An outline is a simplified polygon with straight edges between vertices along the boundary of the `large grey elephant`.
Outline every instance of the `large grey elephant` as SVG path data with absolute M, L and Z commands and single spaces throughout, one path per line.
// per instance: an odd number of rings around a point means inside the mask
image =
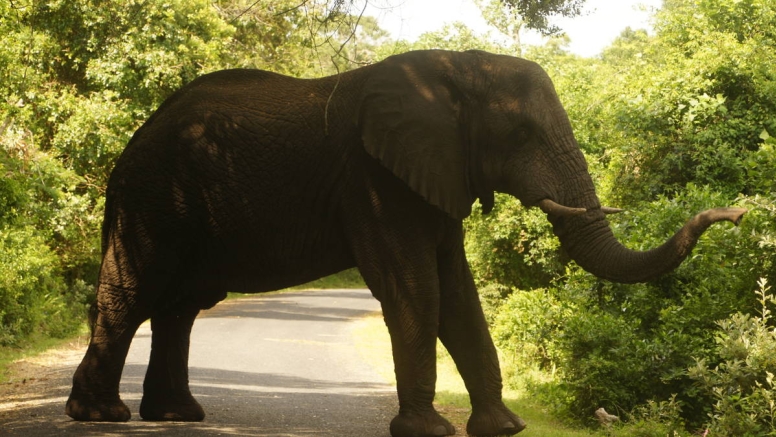
M 591 273 L 618 282 L 646 281 L 679 266 L 706 227 L 721 219 L 737 223 L 746 210 L 724 207 L 699 213 L 662 246 L 648 252 L 634 252 L 620 245 L 612 235 L 569 121 L 547 74 L 534 62 L 482 52 L 417 51 L 394 56 L 376 64 L 331 77 L 304 81 L 264 71 L 234 70 L 216 72 L 197 79 L 171 96 L 135 134 L 116 164 L 108 184 L 102 238 L 102 258 L 91 342 L 74 378 L 66 413 L 78 420 L 127 421 L 131 413 L 119 397 L 118 386 L 128 348 L 138 325 L 151 318 L 152 348 L 139 414 L 146 420 L 202 421 L 205 412 L 189 392 L 187 365 L 190 333 L 196 314 L 225 298 L 227 291 L 257 293 L 297 285 L 356 265 L 381 307 L 391 336 L 400 410 L 389 426 L 392 436 L 438 436 L 455 434 L 454 427 L 431 406 L 435 393 L 435 348 L 438 337 L 451 354 L 470 393 L 472 411 L 466 430 L 476 436 L 515 434 L 527 425 L 502 403 L 499 365 L 464 252 L 462 223 L 477 198 L 486 212 L 492 208 L 494 190 L 512 194 L 527 207 L 542 207 L 569 256 Z

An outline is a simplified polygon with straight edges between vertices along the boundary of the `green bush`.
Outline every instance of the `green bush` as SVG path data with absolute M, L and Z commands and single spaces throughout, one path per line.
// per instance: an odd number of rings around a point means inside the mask
M 491 318 L 493 336 L 510 364 L 525 369 L 536 368 L 555 373 L 556 378 L 530 385 L 534 392 L 563 413 L 588 423 L 593 421 L 593 411 L 600 407 L 624 416 L 652 402 L 666 402 L 673 397 L 681 409 L 681 418 L 690 428 L 703 426 L 712 402 L 711 395 L 698 387 L 686 372 L 698 359 L 714 361 L 715 357 L 714 337 L 718 327 L 717 322 L 738 311 L 750 312 L 756 310 L 749 297 L 759 275 L 774 276 L 774 253 L 771 249 L 776 225 L 776 205 L 763 198 L 741 198 L 738 202 L 752 209 L 740 227 L 719 223 L 708 230 L 689 259 L 677 270 L 650 283 L 626 285 L 599 280 L 572 263 L 544 289 L 514 290 L 506 297 L 503 286 L 487 286 L 482 289 L 486 308 L 498 307 Z M 718 193 L 690 185 L 682 194 L 671 199 L 664 197 L 613 219 L 613 231 L 626 245 L 638 249 L 648 249 L 661 243 L 678 229 L 690 216 L 689 212 L 734 203 Z
M 496 344 L 503 352 L 505 359 L 514 365 L 534 365 L 541 369 L 550 371 L 557 362 L 555 355 L 555 348 L 556 335 L 561 330 L 561 325 L 574 311 L 571 302 L 557 299 L 547 289 L 536 289 L 528 291 L 515 290 L 502 300 L 502 304 L 498 307 L 492 322 L 492 335 Z
M 99 261 L 96 257 L 99 245 L 92 230 L 98 224 L 99 203 L 91 202 L 88 197 L 74 192 L 80 178 L 62 166 L 60 162 L 35 147 L 20 129 L 10 128 L 0 140 L 0 247 L 0 346 L 21 346 L 29 336 L 42 336 L 63 337 L 75 331 L 84 321 L 86 307 L 93 293 L 86 284 L 94 281 Z
M 771 294 L 765 278 L 758 282 L 759 288 L 756 292 L 760 309 L 760 315 L 736 313 L 718 323 L 719 329 L 715 337 L 717 357 L 712 360 L 700 359 L 689 370 L 689 375 L 699 388 L 714 400 L 709 417 L 710 421 L 708 428 L 714 436 L 755 436 L 776 435 L 776 386 L 774 382 L 776 371 L 776 330 L 772 313 L 769 307 L 776 303 L 776 298 Z
M 706 232 L 689 258 L 675 271 L 646 284 L 624 285 L 598 280 L 563 259 L 549 230 L 536 225 L 544 218 L 510 205 L 508 213 L 486 218 L 475 216 L 467 225 L 472 268 L 480 284 L 497 283 L 496 289 L 481 286 L 486 308 L 498 307 L 495 316 L 488 316 L 505 356 L 519 356 L 523 367 L 553 368 L 555 376 L 530 387 L 554 408 L 590 424 L 593 411 L 601 407 L 643 427 L 620 435 L 658 435 L 680 423 L 692 431 L 702 428 L 717 401 L 711 391 L 701 387 L 686 371 L 699 360 L 713 367 L 722 362 L 714 339 L 721 328 L 717 322 L 737 313 L 756 314 L 749 295 L 760 277 L 776 282 L 776 202 L 773 198 L 776 155 L 772 134 L 776 129 L 776 77 L 764 66 L 773 65 L 776 16 L 772 3 L 764 0 L 679 0 L 666 3 L 656 19 L 656 35 L 633 31 L 626 32 L 598 61 L 584 62 L 543 50 L 528 52 L 547 67 L 568 112 L 603 203 L 626 208 L 628 212 L 610 218 L 614 232 L 626 246 L 643 251 L 661 244 L 695 213 L 713 207 L 738 205 L 750 209 L 739 228 L 719 223 Z M 541 303 L 516 291 L 500 307 L 492 303 L 502 285 L 522 290 L 545 289 Z M 673 418 L 651 428 L 642 417 L 656 417 L 670 411 Z M 552 322 L 540 323 L 519 314 L 506 318 L 510 311 L 549 317 Z M 546 308 L 560 303 L 575 310 L 566 312 Z M 770 414 L 763 404 L 757 404 L 763 418 Z
M 497 194 L 495 209 L 489 214 L 484 216 L 476 206 L 472 214 L 465 222 L 467 257 L 479 287 L 493 283 L 525 290 L 545 287 L 562 271 L 563 265 L 559 251 L 559 243 L 552 233 L 550 224 L 543 213 L 536 208 L 526 209 L 513 197 L 503 194 Z
M 617 422 L 607 433 L 607 437 L 689 437 L 693 435 L 685 430 L 685 425 L 681 417 L 681 407 L 673 395 L 669 400 L 657 402 L 651 400 L 635 408 L 633 412 L 626 415 L 627 421 Z
M 55 255 L 47 246 L 44 239 L 31 226 L 0 229 L 0 346 L 18 345 L 22 339 L 36 331 L 56 336 L 60 336 L 73 331 L 74 322 L 66 301 L 62 295 L 65 289 L 65 285 L 58 273 L 58 261 Z
M 629 411 L 648 400 L 663 401 L 675 393 L 683 408 L 682 414 L 689 426 L 700 426 L 708 409 L 708 395 L 696 389 L 686 370 L 696 359 L 711 358 L 713 354 L 713 341 L 717 321 L 737 311 L 753 311 L 747 290 L 754 286 L 759 274 L 772 270 L 771 255 L 757 256 L 763 226 L 773 230 L 773 217 L 760 210 L 751 212 L 740 229 L 725 225 L 716 225 L 707 232 L 690 258 L 674 272 L 647 284 L 621 285 L 595 280 L 588 282 L 571 277 L 567 286 L 574 289 L 573 294 L 588 301 L 565 326 L 561 343 L 566 361 L 560 367 L 568 372 L 563 376 L 575 395 L 570 411 L 580 411 L 598 404 Z M 624 240 L 635 239 L 648 247 L 656 245 L 676 230 L 687 217 L 687 211 L 698 211 L 714 205 L 729 203 L 703 190 L 691 187 L 681 198 L 665 199 L 654 202 L 643 212 L 631 215 L 628 225 L 618 224 L 614 229 Z M 626 239 L 623 232 L 632 236 Z M 623 388 L 611 389 L 612 385 Z

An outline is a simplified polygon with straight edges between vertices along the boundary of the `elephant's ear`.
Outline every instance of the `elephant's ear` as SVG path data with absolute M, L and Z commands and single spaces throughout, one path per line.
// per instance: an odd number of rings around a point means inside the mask
M 462 219 L 470 214 L 473 197 L 470 192 L 467 177 L 467 156 L 460 115 L 461 109 L 454 90 L 446 83 L 441 64 L 431 68 L 432 59 L 412 53 L 416 56 L 401 55 L 390 58 L 373 67 L 375 71 L 365 84 L 359 114 L 359 123 L 364 147 L 368 152 L 429 202 L 455 218 Z

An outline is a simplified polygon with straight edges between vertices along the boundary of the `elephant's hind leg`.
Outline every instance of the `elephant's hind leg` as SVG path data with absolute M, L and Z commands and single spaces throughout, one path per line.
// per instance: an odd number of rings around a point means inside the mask
M 118 390 L 122 372 L 131 341 L 139 325 L 147 318 L 133 300 L 127 298 L 127 290 L 102 283 L 98 287 L 97 315 L 93 326 L 91 340 L 84 358 L 74 374 L 72 390 L 66 405 L 66 413 L 75 420 L 88 421 L 111 421 L 118 422 L 130 420 L 131 412 L 120 398 Z
M 191 329 L 199 310 L 195 308 L 188 308 L 172 314 L 155 315 L 151 317 L 152 337 L 151 355 L 143 386 L 143 396 L 140 407 L 140 414 L 143 419 L 155 421 L 201 421 L 206 416 L 201 406 L 193 397 L 189 389 L 188 370 L 188 361 Z

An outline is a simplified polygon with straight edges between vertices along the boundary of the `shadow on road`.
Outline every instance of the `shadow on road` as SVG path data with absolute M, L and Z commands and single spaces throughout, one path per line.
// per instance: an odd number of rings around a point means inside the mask
M 363 289 L 354 289 L 352 290 L 317 290 L 301 292 L 286 292 L 266 297 L 270 299 L 274 297 L 282 298 L 283 296 L 296 295 L 303 295 L 311 297 L 320 297 L 354 299 L 364 299 L 371 300 L 375 299 L 370 292 Z
M 2 435 L 27 436 L 75 435 L 99 436 L 137 436 L 151 434 L 179 436 L 200 435 L 302 436 L 313 435 L 382 437 L 388 436 L 387 425 L 397 409 L 395 391 L 391 385 L 372 382 L 336 382 L 275 374 L 228 371 L 204 368 L 190 368 L 192 391 L 207 413 L 205 422 L 196 423 L 146 422 L 141 420 L 138 415 L 145 365 L 127 365 L 122 383 L 122 398 L 133 413 L 132 421 L 125 423 L 90 423 L 71 421 L 64 413 L 64 403 L 69 393 L 69 376 L 73 369 L 63 369 L 60 373 L 63 384 L 47 395 L 25 396 L 24 403 L 14 408 L 14 417 L 7 421 L 0 412 Z M 311 420 L 318 425 L 310 428 Z
M 356 394 L 374 392 L 383 392 L 394 393 L 395 388 L 391 384 L 368 381 L 360 382 L 356 381 L 336 382 L 329 380 L 305 378 L 297 376 L 271 373 L 247 372 L 193 367 L 189 369 L 191 392 L 198 398 L 205 396 L 220 396 L 225 398 L 250 397 L 254 393 L 346 393 Z M 138 396 L 142 393 L 142 386 L 146 365 L 130 364 L 125 366 L 121 386 L 122 394 L 132 393 Z
M 136 436 L 152 434 L 167 436 L 200 436 L 215 435 L 238 436 L 305 436 L 309 435 L 383 437 L 389 436 L 387 426 L 395 410 L 385 406 L 392 403 L 395 396 L 389 393 L 365 395 L 290 393 L 272 393 L 236 394 L 234 390 L 209 390 L 208 395 L 199 395 L 198 399 L 207 413 L 206 421 L 197 423 L 163 422 L 144 422 L 138 417 L 139 399 L 124 400 L 133 412 L 133 418 L 127 423 L 94 423 L 73 421 L 63 414 L 63 399 L 52 399 L 50 404 L 32 408 L 17 416 L 17 420 L 3 423 L 1 435 L 22 436 L 56 436 L 60 435 L 87 436 Z M 222 403 L 211 401 L 225 396 L 230 397 L 230 407 L 224 407 Z M 240 404 L 246 407 L 245 412 L 239 408 Z M 318 424 L 310 427 L 311 422 Z
M 319 290 L 321 291 L 293 292 L 286 292 L 278 294 L 252 296 L 239 299 L 239 305 L 232 305 L 234 301 L 227 301 L 219 305 L 212 310 L 202 312 L 198 318 L 221 317 L 237 318 L 246 317 L 293 321 L 304 321 L 341 322 L 364 316 L 370 312 L 364 310 L 363 305 L 357 302 L 362 299 L 377 302 L 368 291 L 362 290 Z M 352 304 L 350 299 L 357 299 Z M 228 316 L 223 315 L 228 311 Z M 229 305 L 228 310 L 224 308 Z

